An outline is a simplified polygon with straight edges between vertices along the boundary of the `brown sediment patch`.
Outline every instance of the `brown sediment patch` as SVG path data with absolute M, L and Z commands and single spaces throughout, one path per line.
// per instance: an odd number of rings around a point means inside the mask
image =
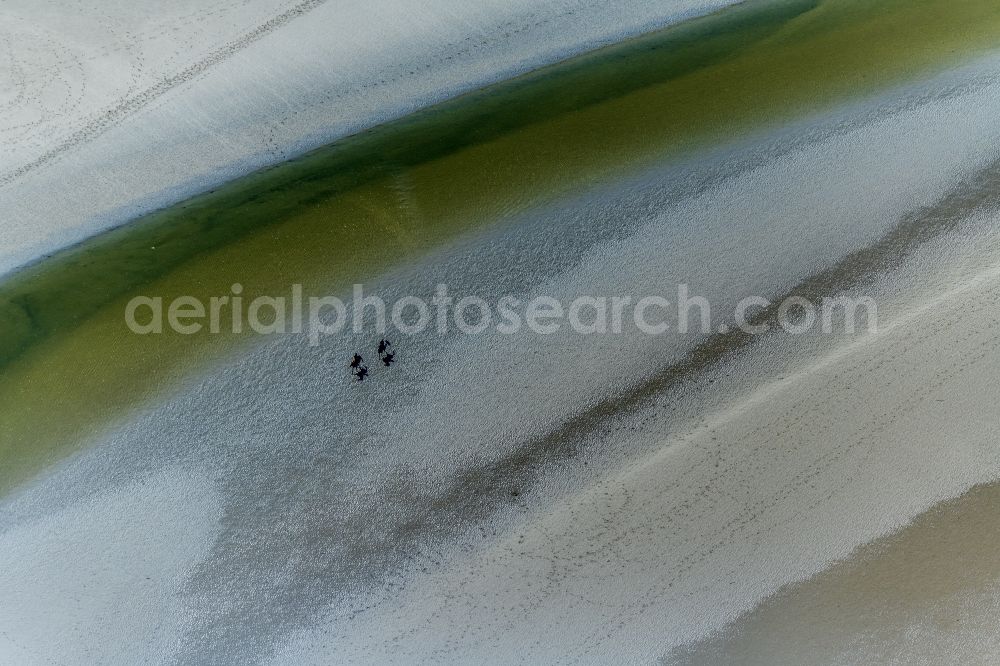
M 862 547 L 848 559 L 801 583 L 792 584 L 725 629 L 699 643 L 675 651 L 664 660 L 673 664 L 748 664 L 887 663 L 894 660 L 903 663 L 991 663 L 995 652 L 982 646 L 996 646 L 1000 629 L 995 622 L 1000 590 L 1000 483 L 975 487 L 959 498 L 944 502 L 919 517 L 897 533 Z

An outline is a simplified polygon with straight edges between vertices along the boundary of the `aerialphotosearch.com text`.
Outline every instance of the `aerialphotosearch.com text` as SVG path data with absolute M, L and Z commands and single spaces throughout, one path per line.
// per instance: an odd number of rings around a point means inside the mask
M 567 300 L 543 295 L 527 299 L 508 295 L 491 301 L 477 296 L 452 297 L 446 284 L 438 284 L 432 297 L 403 296 L 389 302 L 377 295 L 364 293 L 364 285 L 356 284 L 348 301 L 336 296 L 304 295 L 302 285 L 293 285 L 287 295 L 247 297 L 238 282 L 228 292 L 206 299 L 184 295 L 169 299 L 146 295 L 136 296 L 125 305 L 125 324 L 136 334 L 153 335 L 171 331 L 180 335 L 253 333 L 261 335 L 303 333 L 311 346 L 321 345 L 322 339 L 349 331 L 359 333 L 416 335 L 432 331 L 443 336 L 453 331 L 477 336 L 491 329 L 508 336 L 526 331 L 545 336 L 567 330 L 583 335 L 621 334 L 631 329 L 647 335 L 727 333 L 735 328 L 751 335 L 763 334 L 776 326 L 795 336 L 818 330 L 822 333 L 873 331 L 877 328 L 877 305 L 870 297 L 825 297 L 816 302 L 795 294 L 775 302 L 761 295 L 741 298 L 725 319 L 717 323 L 708 298 L 692 294 L 688 284 L 679 284 L 672 299 L 659 295 L 579 295 Z

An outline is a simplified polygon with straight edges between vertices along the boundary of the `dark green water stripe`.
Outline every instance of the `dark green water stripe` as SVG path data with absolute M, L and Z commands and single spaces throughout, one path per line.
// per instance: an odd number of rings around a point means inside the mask
M 302 157 L 252 175 L 100 235 L 9 275 L 0 285 L 0 369 L 29 348 L 57 332 L 68 332 L 103 306 L 169 272 L 193 258 L 363 184 L 497 138 L 515 130 L 695 72 L 733 57 L 819 4 L 819 0 L 792 0 L 784 2 L 751 2 L 610 47 L 474 92 L 321 148 Z

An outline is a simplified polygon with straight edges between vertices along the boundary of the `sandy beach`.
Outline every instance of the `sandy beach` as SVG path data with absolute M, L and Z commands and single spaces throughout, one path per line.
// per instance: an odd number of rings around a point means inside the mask
M 0 247 L 0 455 L 0 660 L 15 663 L 380 663 L 989 663 L 996 651 L 997 559 L 992 553 L 1000 465 L 996 403 L 1000 222 L 1000 12 L 989 1 L 752 1 L 712 13 L 727 3 L 569 3 L 541 8 L 497 1 L 474 10 L 444 2 L 424 9 L 412 31 L 388 2 L 363 10 L 336 3 L 272 3 L 215 4 L 181 55 L 167 36 L 203 14 L 177 6 L 153 25 L 107 13 L 100 25 L 129 29 L 152 62 L 125 87 L 87 68 L 134 51 L 90 52 L 78 115 L 51 112 L 2 155 L 0 208 L 11 220 Z M 301 331 L 274 335 L 136 335 L 122 316 L 134 296 L 192 297 L 284 295 L 292 285 L 347 300 L 358 282 L 383 298 L 428 297 L 443 283 L 457 296 L 572 299 L 584 295 L 670 295 L 683 282 L 720 314 L 710 330 L 681 335 L 478 332 L 393 336 L 396 365 L 372 366 L 371 381 L 353 382 L 346 364 L 357 350 L 377 361 L 371 332 L 346 330 L 312 346 Z M 759 308 L 760 336 L 738 331 L 730 315 L 747 295 L 868 298 L 877 304 L 877 326 L 850 333 L 789 335 L 779 327 L 778 305 Z M 371 35 L 323 48 L 331 71 L 321 77 L 290 44 L 319 44 L 323 24 L 375 26 L 381 11 L 400 23 L 377 30 L 387 44 L 335 60 Z M 175 83 L 125 114 L 102 122 L 83 110 L 157 90 L 163 81 Z M 31 7 L 0 10 L 1 29 L 25 38 Z M 380 87 L 390 62 L 439 62 Z M 490 46 L 465 51 L 455 39 L 487 34 Z M 96 18 L 51 19 L 54 33 Z M 43 94 L 26 73 L 17 90 Z

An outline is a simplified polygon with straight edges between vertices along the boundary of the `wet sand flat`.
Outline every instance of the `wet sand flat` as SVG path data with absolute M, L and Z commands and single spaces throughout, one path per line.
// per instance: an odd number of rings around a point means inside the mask
M 998 631 L 986 622 L 998 595 L 989 507 L 995 503 L 1000 303 L 1000 54 L 994 50 L 1000 14 L 994 2 L 799 0 L 749 3 L 450 101 L 177 205 L 46 259 L 0 283 L 4 361 L 0 376 L 0 655 L 32 662 L 276 664 L 561 663 L 904 660 L 923 645 L 936 656 L 992 654 Z M 439 281 L 461 294 L 542 296 L 675 294 L 680 282 L 710 300 L 720 328 L 690 335 L 501 334 L 420 334 L 396 339 L 397 364 L 354 382 L 346 363 L 357 350 L 373 358 L 377 336 L 348 330 L 313 348 L 300 335 L 140 337 L 125 330 L 121 313 L 132 294 L 211 297 L 243 284 L 243 296 L 286 295 L 291 284 L 340 296 L 356 280 L 383 296 L 428 295 Z M 777 307 L 761 307 L 755 321 L 773 324 L 770 333 L 754 337 L 732 332 L 733 305 L 748 295 L 871 296 L 879 305 L 878 330 L 790 337 L 776 327 Z
M 208 295 L 224 293 L 233 282 L 243 283 L 248 295 L 283 293 L 293 281 L 334 290 L 364 279 L 469 230 L 505 220 L 540 203 L 677 153 L 874 91 L 882 86 L 942 68 L 987 47 L 1000 27 L 1000 14 L 990 2 L 970 2 L 947 6 L 937 0 L 870 4 L 849 0 L 799 1 L 791 3 L 755 2 L 621 44 L 457 100 L 360 135 L 280 167 L 260 173 L 106 234 L 6 278 L 0 288 L 0 357 L 7 366 L 0 382 L 0 400 L 10 408 L 0 438 L 7 487 L 174 383 L 206 358 L 218 357 L 232 341 L 163 337 L 138 341 L 125 330 L 121 315 L 126 298 L 139 293 Z M 57 418 L 40 416 L 54 395 L 64 407 Z M 114 355 L 103 355 L 109 340 L 116 341 Z

